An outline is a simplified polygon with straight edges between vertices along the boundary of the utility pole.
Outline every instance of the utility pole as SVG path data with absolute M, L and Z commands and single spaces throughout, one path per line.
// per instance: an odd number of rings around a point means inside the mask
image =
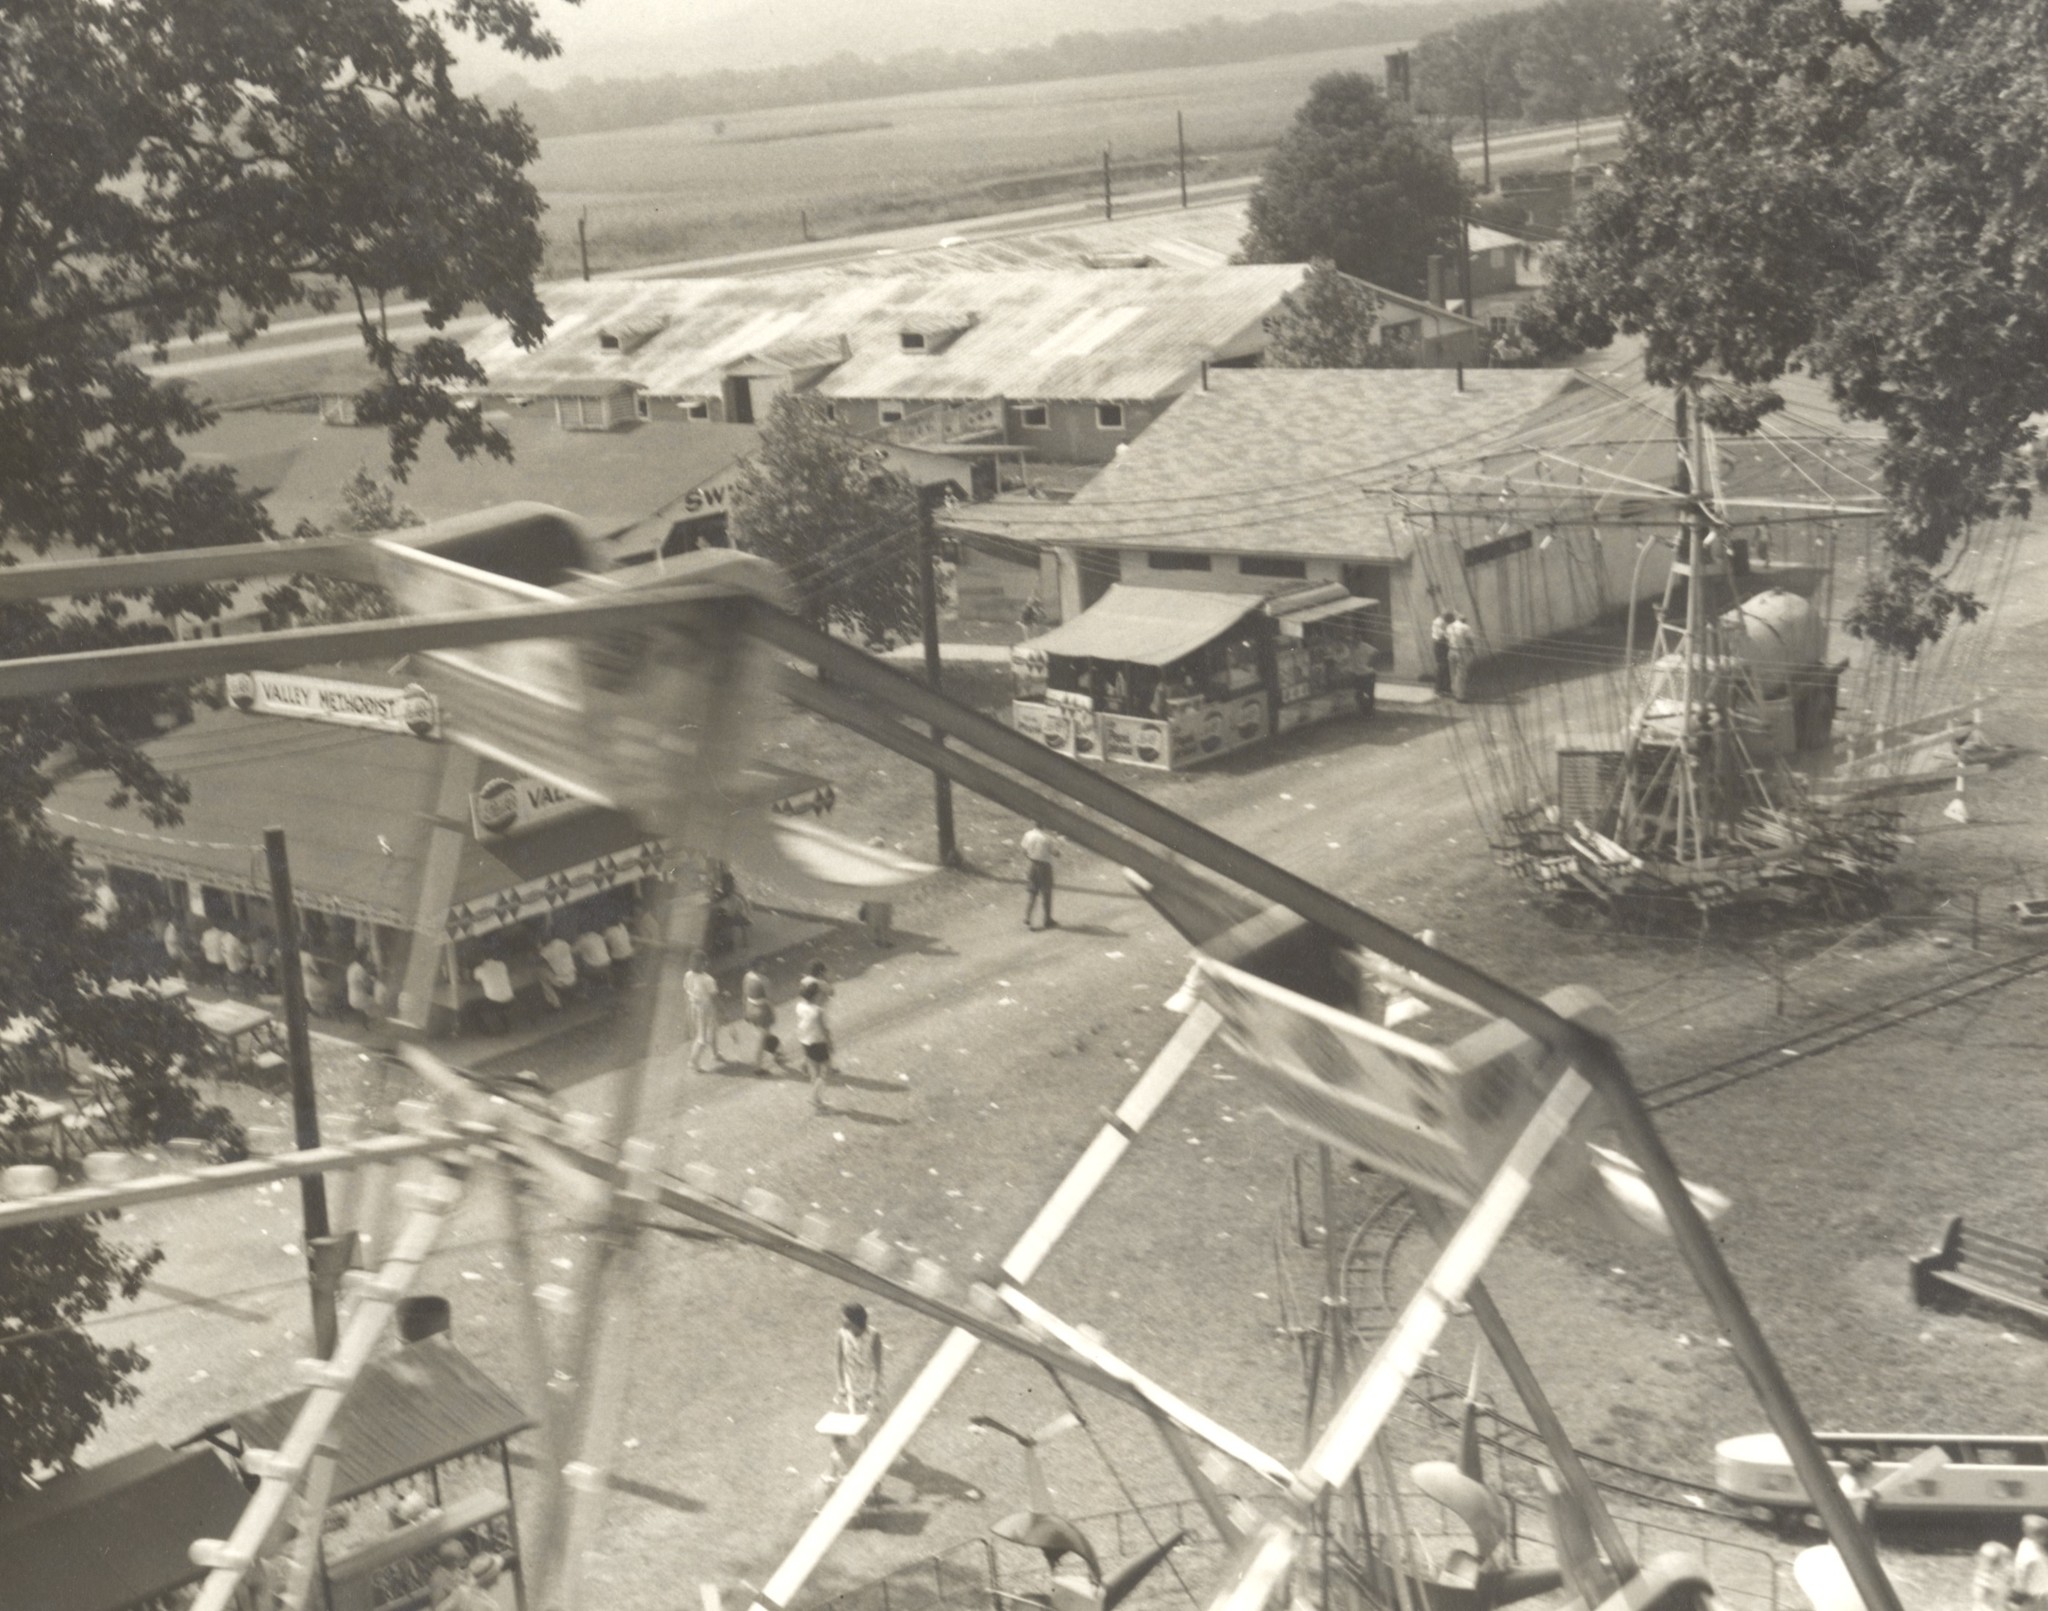
M 1186 150 L 1183 112 L 1176 110 L 1177 147 L 1177 170 L 1179 178 L 1180 203 L 1183 209 L 1189 207 Z
M 591 279 L 587 241 L 587 223 L 588 211 L 586 206 L 580 211 L 577 223 L 577 231 L 582 280 L 587 281 Z
M 270 826 L 263 832 L 277 942 L 276 955 L 286 1028 L 287 1056 L 297 1149 L 304 1150 L 320 1146 L 316 1091 L 313 1083 L 309 1027 L 300 956 L 300 942 L 284 829 Z M 308 1257 L 316 1351 L 322 1358 L 331 1354 L 338 1335 L 336 1304 L 337 1267 L 323 1175 L 313 1173 L 300 1177 L 304 1242 Z
M 936 572 L 937 552 L 934 506 L 944 495 L 941 487 L 921 487 L 918 494 L 919 518 L 919 577 L 920 607 L 926 681 L 935 694 L 941 689 L 941 659 L 938 632 L 937 586 Z M 958 867 L 960 859 L 956 838 L 950 778 L 944 772 L 933 771 L 937 858 L 943 866 Z M 935 726 L 930 729 L 933 742 L 943 748 L 946 736 Z
M 1490 104 L 1489 73 L 1483 65 L 1479 78 L 1479 92 L 1482 145 L 1482 194 L 1490 193 L 1492 188 L 1490 158 Z
M 807 243 L 812 239 L 808 226 L 807 209 L 800 209 L 800 230 L 803 241 Z
M 1105 145 L 1102 162 L 1103 198 L 1105 220 L 1113 220 L 1113 201 L 1111 183 L 1111 149 Z

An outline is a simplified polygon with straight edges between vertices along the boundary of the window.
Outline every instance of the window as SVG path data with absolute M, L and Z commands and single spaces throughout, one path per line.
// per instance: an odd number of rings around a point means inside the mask
M 900 343 L 903 351 L 923 352 L 927 348 L 926 336 L 921 332 L 906 330 L 900 333 Z
M 1148 567 L 1157 570 L 1199 571 L 1206 572 L 1211 570 L 1211 556 L 1200 553 L 1161 551 L 1153 551 L 1148 554 Z
M 1509 316 L 1502 314 L 1491 314 L 1488 321 L 1490 334 L 1496 338 L 1504 337 L 1509 333 L 1512 321 Z
M 599 343 L 601 350 L 612 351 L 618 351 L 622 347 L 618 335 L 603 330 L 599 334 Z
M 1121 431 L 1124 427 L 1124 411 L 1121 404 L 1113 403 L 1099 403 L 1096 410 L 1098 428 L 1107 431 Z
M 1247 576 L 1305 580 L 1307 575 L 1306 560 L 1258 556 L 1241 556 L 1238 560 L 1238 573 Z
M 698 399 L 689 403 L 684 411 L 687 417 L 691 419 L 707 419 L 711 416 L 708 400 Z
M 901 422 L 905 416 L 905 406 L 900 402 L 892 402 L 884 401 L 879 404 L 879 420 L 883 425 Z
M 1018 406 L 1018 420 L 1023 428 L 1049 429 L 1049 411 L 1046 404 L 1023 404 Z
M 638 417 L 642 419 L 648 419 L 652 417 L 652 399 L 644 393 L 635 395 L 635 410 Z

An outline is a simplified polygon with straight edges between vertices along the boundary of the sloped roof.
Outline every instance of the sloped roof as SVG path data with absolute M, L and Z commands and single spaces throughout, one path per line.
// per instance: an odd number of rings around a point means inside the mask
M 1246 203 L 1241 199 L 1164 213 L 1156 212 L 983 238 L 960 238 L 951 246 L 934 245 L 838 264 L 835 272 L 864 276 L 1060 268 L 1092 268 L 1134 258 L 1150 259 L 1150 266 L 1173 269 L 1219 268 L 1230 265 L 1246 230 Z M 933 230 L 943 236 L 944 225 Z
M 1228 370 L 1212 370 L 1208 389 L 1186 393 L 1066 505 L 978 505 L 942 517 L 949 526 L 1025 540 L 1089 546 L 1380 560 L 1405 558 L 1407 544 L 1378 490 L 1423 463 L 1466 459 L 1574 383 L 1569 371 L 1475 370 L 1459 379 L 1451 370 Z
M 121 1611 L 200 1579 L 205 1571 L 191 1562 L 187 1549 L 196 1537 L 227 1537 L 249 1497 L 239 1480 L 210 1448 L 176 1451 L 153 1443 L 95 1467 L 58 1478 L 38 1492 L 0 1506 L 0 1592 L 9 1606 L 62 1608 L 66 1611 Z
M 331 1434 L 337 1453 L 332 1502 L 339 1503 L 470 1451 L 486 1448 L 533 1425 L 532 1417 L 444 1336 L 434 1336 L 370 1360 L 343 1401 Z M 227 1422 L 250 1448 L 275 1449 L 283 1441 L 307 1395 L 303 1390 L 234 1415 Z
M 649 518 L 753 451 L 759 437 L 756 427 L 708 422 L 640 421 L 609 431 L 567 431 L 556 425 L 550 406 L 539 402 L 517 410 L 500 411 L 491 421 L 510 438 L 515 456 L 510 464 L 484 455 L 458 461 L 437 433 L 429 433 L 409 479 L 397 488 L 398 500 L 429 520 L 464 514 L 499 503 L 534 499 L 582 516 L 594 534 L 606 538 Z M 388 445 L 382 430 L 322 424 L 311 418 L 307 439 L 280 485 L 265 500 L 280 531 L 288 532 L 303 518 L 324 526 L 340 513 L 342 485 L 360 468 L 388 475 Z
M 1106 659 L 1146 665 L 1166 665 L 1205 645 L 1266 603 L 1266 595 L 1140 586 L 1117 583 L 1083 613 L 1024 645 L 1033 651 L 1064 656 Z
M 1264 349 L 1263 318 L 1305 272 L 1299 265 L 1259 265 L 1187 270 L 1052 269 L 1014 272 L 863 276 L 818 272 L 759 278 L 589 282 L 564 286 L 550 292 L 550 333 L 539 349 L 521 350 L 501 323 L 485 327 L 469 347 L 489 376 L 487 390 L 504 395 L 538 394 L 571 380 L 623 378 L 658 396 L 716 396 L 732 364 L 772 351 L 847 338 L 852 352 L 816 386 L 823 395 L 868 398 L 1143 399 L 1169 395 L 1189 382 L 1203 361 L 1247 356 Z M 621 320 L 668 316 L 668 325 L 631 353 L 600 348 L 597 331 Z M 971 314 L 975 324 L 939 352 L 904 352 L 900 331 L 963 323 Z

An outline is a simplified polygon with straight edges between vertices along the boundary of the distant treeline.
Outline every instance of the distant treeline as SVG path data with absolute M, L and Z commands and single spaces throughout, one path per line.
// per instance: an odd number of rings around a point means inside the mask
M 1314 11 L 1274 13 L 1258 20 L 1234 21 L 1214 17 L 1172 29 L 1065 33 L 1047 44 L 996 51 L 923 50 L 878 61 L 844 52 L 816 62 L 773 68 L 595 81 L 579 77 L 560 90 L 542 90 L 514 74 L 483 92 L 495 104 L 517 103 L 541 137 L 655 125 L 691 118 L 928 91 L 1101 76 L 1137 70 L 1218 65 L 1415 38 L 1433 26 L 1486 14 L 1499 0 L 1446 4 L 1425 0 L 1368 6 L 1351 0 Z
M 1418 110 L 1453 115 L 1557 121 L 1613 114 L 1626 107 L 1626 76 L 1637 60 L 1671 40 L 1671 28 L 1660 0 L 1549 0 L 1533 9 L 1472 13 L 1422 36 L 1412 55 L 1412 97 Z

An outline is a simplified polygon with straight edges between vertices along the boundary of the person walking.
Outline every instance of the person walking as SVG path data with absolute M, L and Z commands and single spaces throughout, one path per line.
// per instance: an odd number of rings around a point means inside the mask
M 1475 631 L 1463 617 L 1454 614 L 1446 629 L 1450 668 L 1450 691 L 1455 701 L 1464 702 L 1468 699 L 1470 674 L 1477 657 L 1478 646 Z
M 715 976 L 710 972 L 707 952 L 701 948 L 693 952 L 690 965 L 683 977 L 683 988 L 689 1011 L 692 1038 L 689 1063 L 693 1071 L 704 1070 L 703 1056 L 708 1052 L 711 1058 L 710 1068 L 715 1071 L 721 1062 L 717 1044 L 719 992 Z
M 2006 1611 L 2012 1602 L 2014 1578 L 2012 1550 L 2001 1541 L 1985 1542 L 1977 1552 L 1973 1569 L 1970 1605 L 1973 1611 Z
M 373 1024 L 377 1008 L 377 977 L 365 952 L 358 951 L 349 965 L 345 977 L 346 998 L 349 1011 L 366 1029 Z
M 1054 861 L 1059 853 L 1058 841 L 1039 824 L 1035 824 L 1021 837 L 1020 846 L 1027 859 L 1027 901 L 1024 917 L 1026 929 L 1033 928 L 1032 914 L 1042 901 L 1044 911 L 1044 929 L 1058 926 L 1053 914 Z
M 787 1069 L 789 1065 L 774 1029 L 776 1013 L 768 994 L 768 980 L 757 966 L 748 968 L 742 982 L 742 1020 L 758 1031 L 759 1037 L 752 1066 L 756 1074 L 765 1074 L 771 1057 L 778 1068 Z
M 871 1325 L 863 1304 L 849 1303 L 842 1307 L 842 1321 L 835 1338 L 835 1382 L 833 1409 L 836 1414 L 862 1417 L 863 1424 L 858 1431 L 833 1435 L 833 1469 L 826 1479 L 828 1489 L 844 1477 L 867 1442 L 867 1425 L 880 1404 L 884 1381 L 884 1344 L 880 1331 Z
M 2041 1611 L 2048 1606 L 2048 1517 L 2030 1513 L 2021 1519 L 2021 1541 L 2013 1553 L 2010 1604 L 2028 1611 Z
M 1447 608 L 1439 613 L 1431 622 L 1430 637 L 1434 659 L 1435 675 L 1434 692 L 1439 697 L 1449 697 L 1452 691 L 1450 625 L 1456 618 L 1454 613 Z
M 818 984 L 821 1003 L 829 1003 L 836 993 L 835 987 L 829 980 L 826 965 L 822 960 L 815 959 L 808 964 L 802 977 L 799 982 L 799 993 L 805 983 L 814 983 Z
M 824 990 L 819 980 L 810 979 L 801 986 L 795 1011 L 797 1036 L 811 1079 L 813 1104 L 821 1107 L 823 1086 L 833 1072 L 833 1049 L 831 1035 L 825 1012 Z
M 249 994 L 249 953 L 245 944 L 236 932 L 230 928 L 222 928 L 220 943 L 220 962 L 224 987 L 230 995 L 240 998 Z
M 161 935 L 166 967 L 170 975 L 182 978 L 186 974 L 187 952 L 184 931 L 177 917 L 172 916 L 165 922 Z
M 200 945 L 204 982 L 211 986 L 217 986 L 221 980 L 223 962 L 222 947 L 225 931 L 210 918 L 200 937 Z

